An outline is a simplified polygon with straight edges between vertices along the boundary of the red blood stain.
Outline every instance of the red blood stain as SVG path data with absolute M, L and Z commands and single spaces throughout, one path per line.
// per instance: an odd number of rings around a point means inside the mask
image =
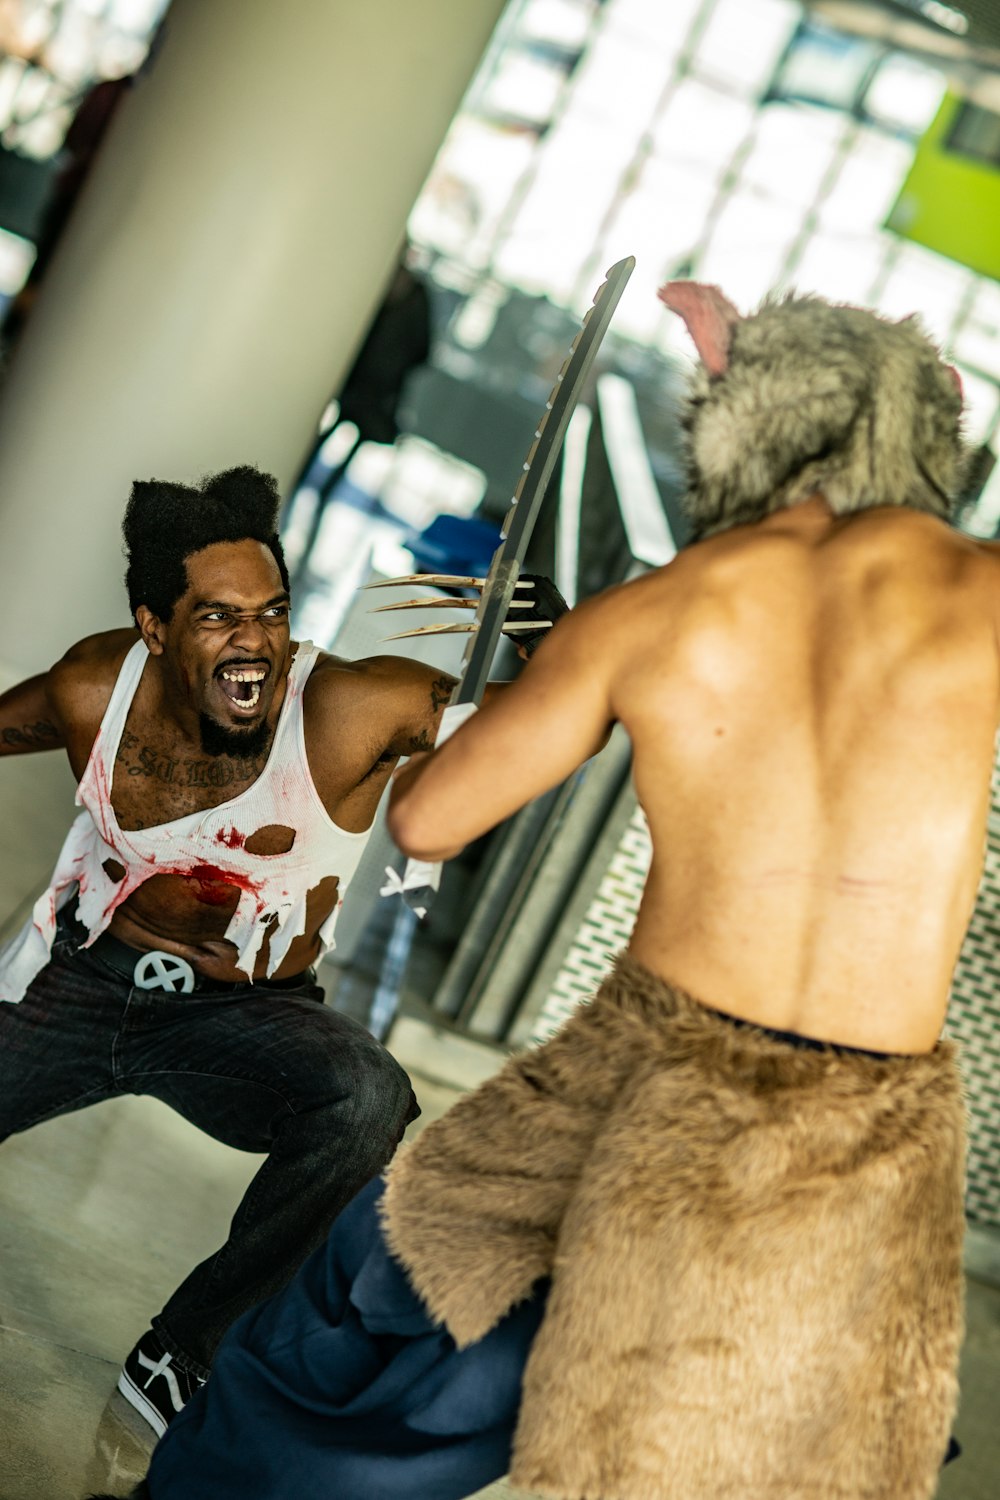
M 187 867 L 161 867 L 160 873 L 176 875 L 192 882 L 192 893 L 199 902 L 210 905 L 226 905 L 231 901 L 232 887 L 258 895 L 259 884 L 238 873 L 224 871 L 208 863 Z
M 107 835 L 109 828 L 109 818 L 113 813 L 110 798 L 111 780 L 108 775 L 106 766 L 102 752 L 95 743 L 90 764 L 93 768 L 92 787 L 97 815 L 94 822 L 99 822 L 100 830 Z M 88 779 L 86 770 L 80 784 Z M 85 801 L 84 805 L 90 807 Z
M 215 835 L 216 840 L 230 849 L 241 848 L 245 842 L 245 836 L 234 827 L 228 829 L 220 828 Z
M 231 897 L 231 887 L 236 887 L 256 894 L 258 888 L 256 884 L 238 875 L 224 872 L 211 865 L 197 865 L 187 872 L 188 878 L 194 882 L 197 888 L 194 893 L 197 900 L 205 904 L 216 905 L 227 904 Z

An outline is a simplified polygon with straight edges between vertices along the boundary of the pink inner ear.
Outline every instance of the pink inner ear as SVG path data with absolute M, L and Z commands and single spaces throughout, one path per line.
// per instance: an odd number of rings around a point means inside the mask
M 664 285 L 658 292 L 660 300 L 683 319 L 702 361 L 711 375 L 722 375 L 728 367 L 730 345 L 733 327 L 740 319 L 739 312 L 717 287 L 692 281 L 673 281 Z
M 946 364 L 945 367 L 948 373 L 952 378 L 957 388 L 960 399 L 964 402 L 964 391 L 960 373 L 954 365 Z

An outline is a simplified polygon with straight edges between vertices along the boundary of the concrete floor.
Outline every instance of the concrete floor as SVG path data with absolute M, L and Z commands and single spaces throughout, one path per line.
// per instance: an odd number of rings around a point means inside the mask
M 146 1468 L 151 1434 L 114 1392 L 120 1360 L 182 1274 L 224 1238 L 228 1217 L 260 1159 L 234 1152 L 207 1139 L 156 1101 L 130 1098 L 105 1103 L 7 1141 L 0 1152 L 0 1500 L 78 1500 L 94 1488 L 124 1495 Z M 1000 1491 L 1000 1437 L 997 1420 L 997 1392 L 1000 1388 L 1000 1292 L 970 1282 L 969 1331 L 963 1363 L 963 1406 L 957 1429 L 967 1454 L 944 1475 L 939 1493 L 946 1500 L 995 1500 Z M 458 1097 L 454 1089 L 416 1073 L 415 1084 L 427 1123 Z M 483 1492 L 481 1500 L 515 1497 L 500 1483 Z
M 183 1274 L 225 1239 L 230 1215 L 262 1158 L 232 1150 L 211 1141 L 156 1100 L 128 1098 L 106 1102 L 8 1140 L 0 1151 L 0 1500 L 75 1500 L 95 1489 L 124 1495 L 146 1471 L 153 1434 L 114 1391 L 121 1360 Z M 457 1090 L 415 1075 L 422 1125 L 437 1117 L 457 1098 Z M 483 1492 L 482 1500 L 514 1495 L 502 1484 Z

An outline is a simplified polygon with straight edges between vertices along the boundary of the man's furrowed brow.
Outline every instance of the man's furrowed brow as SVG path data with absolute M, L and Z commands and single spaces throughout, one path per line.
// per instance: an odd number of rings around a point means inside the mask
M 290 604 L 290 595 L 287 591 L 283 591 L 258 606 L 249 608 L 230 601 L 205 599 L 196 600 L 192 606 L 195 611 L 209 610 L 214 611 L 224 611 L 229 613 L 258 612 L 272 608 L 280 604 Z

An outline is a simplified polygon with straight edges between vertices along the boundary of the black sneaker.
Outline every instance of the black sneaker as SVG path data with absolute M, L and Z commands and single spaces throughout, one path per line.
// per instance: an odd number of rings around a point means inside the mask
M 161 1343 L 155 1332 L 151 1330 L 142 1337 L 126 1359 L 118 1381 L 118 1390 L 153 1429 L 158 1437 L 162 1437 L 170 1421 L 181 1411 L 188 1401 L 205 1382 L 199 1377 L 179 1367 Z

